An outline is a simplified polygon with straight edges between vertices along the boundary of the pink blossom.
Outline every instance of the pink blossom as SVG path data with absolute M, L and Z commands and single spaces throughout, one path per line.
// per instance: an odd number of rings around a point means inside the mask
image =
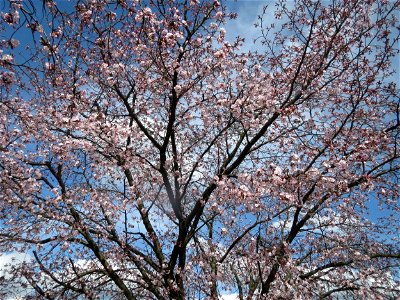
M 394 239 L 398 232 L 400 158 L 398 154 L 399 108 L 394 78 L 398 3 L 390 1 L 293 1 L 289 4 L 280 0 L 247 19 L 258 20 L 258 25 L 243 37 L 224 39 L 239 34 L 221 26 L 236 15 L 216 1 L 161 1 L 89 0 L 62 5 L 55 0 L 43 7 L 35 1 L 6 0 L 5 8 L 12 9 L 2 14 L 1 23 L 5 29 L 0 45 L 0 233 L 1 252 L 24 253 L 24 261 L 12 261 L 1 281 L 1 297 L 15 297 L 15 291 L 23 291 L 26 298 L 195 299 L 199 298 L 288 299 L 317 299 L 324 298 L 379 299 L 398 296 L 398 247 Z M 258 38 L 253 48 L 250 40 L 254 31 Z M 14 26 L 20 17 L 23 26 Z M 12 37 L 20 37 L 20 47 Z
M 8 54 L 4 54 L 1 58 L 0 61 L 4 64 L 8 64 L 12 63 L 14 59 L 12 55 Z
M 10 13 L 6 13 L 2 14 L 2 17 L 4 21 L 10 25 L 18 24 L 19 20 L 19 12 L 16 10 Z

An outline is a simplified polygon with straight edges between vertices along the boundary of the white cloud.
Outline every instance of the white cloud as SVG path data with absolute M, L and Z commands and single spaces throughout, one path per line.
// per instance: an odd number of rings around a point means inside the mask
M 17 252 L 13 252 L 6 254 L 0 254 L 0 277 L 4 276 L 4 280 L 10 279 L 10 273 L 12 266 L 26 262 L 30 261 L 32 257 L 29 254 Z M 26 290 L 24 290 L 18 285 L 3 286 L 0 288 L 4 288 L 3 292 L 6 291 L 6 298 L 3 300 L 19 300 L 25 298 L 22 296 L 26 295 Z
M 0 276 L 5 276 L 5 277 L 9 276 L 9 268 L 13 266 L 14 265 L 31 260 L 31 256 L 29 254 L 17 252 L 12 252 L 8 254 L 4 254 L 0 255 Z
M 238 294 L 234 293 L 235 294 L 230 294 L 222 295 L 220 298 L 220 300 L 238 300 L 239 298 Z

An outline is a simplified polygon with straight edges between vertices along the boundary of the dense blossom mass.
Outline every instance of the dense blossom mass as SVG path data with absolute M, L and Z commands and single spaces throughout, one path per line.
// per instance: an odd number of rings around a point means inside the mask
M 270 3 L 259 17 L 257 51 L 241 51 L 248 41 L 241 38 L 227 39 L 226 22 L 235 22 L 236 14 L 217 1 L 127 0 L 28 1 L 6 0 L 2 5 L 0 30 L 0 257 L 16 257 L 1 268 L 0 299 L 205 299 L 223 299 L 227 294 L 238 299 L 394 299 L 400 298 L 399 277 L 399 178 L 400 98 L 398 84 L 399 1 L 370 0 L 318 1 L 304 0 Z

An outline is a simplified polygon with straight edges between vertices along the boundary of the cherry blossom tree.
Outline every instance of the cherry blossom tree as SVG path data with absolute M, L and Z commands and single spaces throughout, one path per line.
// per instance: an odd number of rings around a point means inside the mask
M 240 299 L 395 299 L 399 297 L 399 173 L 400 95 L 394 79 L 398 78 L 398 23 L 400 1 L 347 0 L 280 2 L 265 8 L 257 25 L 260 30 L 258 51 L 245 53 L 240 50 L 246 41 L 239 37 L 231 42 L 226 39 L 225 23 L 237 16 L 217 1 L 151 1 L 128 0 L 30 1 L 8 0 L 2 7 L 0 58 L 0 251 L 7 258 L 13 253 L 25 257 L 8 265 L 0 281 L 1 297 L 5 299 L 17 291 L 23 299 L 219 299 L 223 293 L 233 293 Z

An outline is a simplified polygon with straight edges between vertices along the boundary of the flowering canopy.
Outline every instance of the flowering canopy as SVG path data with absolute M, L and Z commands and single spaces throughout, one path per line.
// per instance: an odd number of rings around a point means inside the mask
M 24 298 L 57 299 L 218 299 L 222 293 L 232 292 L 240 299 L 319 299 L 335 296 L 352 299 L 393 299 L 400 296 L 398 267 L 400 252 L 397 236 L 399 223 L 399 160 L 400 98 L 392 65 L 397 53 L 399 1 L 318 1 L 300 0 L 290 5 L 278 1 L 275 8 L 266 7 L 259 18 L 260 44 L 258 51 L 242 53 L 243 38 L 228 42 L 223 24 L 236 16 L 217 1 L 199 1 L 79 0 L 74 7 L 59 1 L 48 0 L 39 5 L 28 1 L 8 0 L 1 15 L 0 77 L 0 251 L 5 254 L 26 253 L 25 258 L 8 266 L 8 273 L 0 279 L 2 298 L 17 292 Z M 266 18 L 275 9 L 275 22 Z

